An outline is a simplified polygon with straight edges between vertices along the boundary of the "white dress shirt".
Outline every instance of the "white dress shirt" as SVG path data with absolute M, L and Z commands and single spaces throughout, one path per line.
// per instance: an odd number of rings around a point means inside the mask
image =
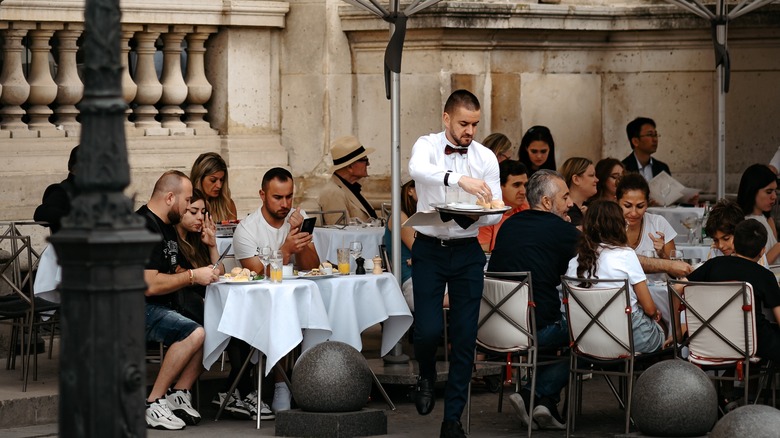
M 492 151 L 475 141 L 470 144 L 467 154 L 445 154 L 445 145 L 456 147 L 447 141 L 444 131 L 420 137 L 413 146 L 409 164 L 409 174 L 415 181 L 415 186 L 418 197 L 417 211 L 431 210 L 431 204 L 440 204 L 445 203 L 447 189 L 455 189 L 464 193 L 457 183 L 463 175 L 484 180 L 490 188 L 494 199 L 501 199 L 500 175 L 497 158 Z M 473 237 L 477 236 L 479 227 L 498 223 L 501 218 L 500 214 L 482 216 L 473 224 L 464 230 L 452 220 L 438 226 L 414 226 L 415 231 L 442 239 Z M 451 170 L 448 180 L 448 187 L 444 185 L 445 174 Z

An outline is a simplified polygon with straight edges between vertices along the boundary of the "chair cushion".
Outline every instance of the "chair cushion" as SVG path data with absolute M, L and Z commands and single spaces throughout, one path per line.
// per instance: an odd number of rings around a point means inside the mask
M 494 351 L 515 351 L 527 349 L 531 343 L 529 337 L 525 331 L 530 332 L 529 325 L 528 296 L 528 284 L 523 282 L 486 277 L 483 292 L 483 296 L 479 312 L 479 326 L 477 340 L 479 345 Z

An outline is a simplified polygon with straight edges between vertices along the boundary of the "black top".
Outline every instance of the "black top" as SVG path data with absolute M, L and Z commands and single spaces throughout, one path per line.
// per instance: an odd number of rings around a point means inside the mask
M 161 236 L 162 240 L 155 244 L 150 254 L 149 259 L 145 267 L 148 270 L 155 270 L 161 273 L 170 274 L 175 274 L 179 259 L 177 235 L 175 228 L 171 225 L 164 222 L 149 209 L 146 204 L 138 209 L 136 213 L 144 217 L 146 221 L 146 228 L 153 233 Z M 146 303 L 162 305 L 170 308 L 174 308 L 174 294 L 169 294 L 154 296 L 146 296 Z
M 58 232 L 61 227 L 61 218 L 69 214 L 71 207 L 71 200 L 76 194 L 75 179 L 73 174 L 69 174 L 67 178 L 59 183 L 49 185 L 44 192 L 42 199 L 42 203 L 36 209 L 33 217 L 35 221 L 44 222 L 48 223 L 52 233 Z
M 575 204 L 574 203 L 567 213 L 570 219 L 571 224 L 575 226 L 575 227 L 581 225 L 584 219 L 584 215 L 580 207 Z
M 565 274 L 570 259 L 575 256 L 579 231 L 570 223 L 552 213 L 535 210 L 525 210 L 512 216 L 503 223 L 498 232 L 495 246 L 491 254 L 488 271 L 506 272 L 523 271 L 531 271 L 533 292 L 536 305 L 536 326 L 540 329 L 561 320 L 561 302 L 557 287 L 560 283 L 560 277 Z
M 667 164 L 661 161 L 651 157 L 651 163 L 652 174 L 654 177 L 663 171 L 665 171 L 670 175 L 672 174 Z M 625 167 L 625 170 L 629 172 L 639 172 L 637 161 L 633 152 L 625 158 L 622 162 Z
M 333 174 L 341 180 L 344 184 L 354 195 L 360 202 L 369 215 L 373 218 L 378 218 L 375 210 L 367 200 L 362 196 L 361 191 L 362 186 L 358 183 L 350 183 L 343 178 L 337 174 Z
M 768 310 L 780 305 L 780 288 L 774 274 L 769 270 L 750 260 L 734 256 L 720 256 L 709 260 L 686 277 L 690 281 L 709 282 L 732 281 L 747 281 L 753 286 L 756 327 L 760 328 L 770 324 L 764 315 L 762 310 L 764 305 Z

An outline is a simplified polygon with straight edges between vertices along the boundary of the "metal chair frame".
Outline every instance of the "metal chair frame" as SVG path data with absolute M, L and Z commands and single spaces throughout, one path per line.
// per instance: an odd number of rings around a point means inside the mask
M 345 228 L 347 225 L 347 214 L 346 210 L 316 210 L 310 211 L 306 211 L 307 216 L 312 217 L 318 217 L 317 226 L 325 226 L 325 215 L 340 214 L 333 225 L 339 228 Z

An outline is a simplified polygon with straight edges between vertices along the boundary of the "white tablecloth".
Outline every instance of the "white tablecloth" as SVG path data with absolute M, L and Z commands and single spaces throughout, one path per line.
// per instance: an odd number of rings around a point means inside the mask
M 330 323 L 318 287 L 314 282 L 306 280 L 286 280 L 282 283 L 276 284 L 262 282 L 241 284 L 227 283 L 220 283 L 209 285 L 206 291 L 204 318 L 204 328 L 206 333 L 203 356 L 203 365 L 208 370 L 218 358 L 233 336 L 245 341 L 262 352 L 267 356 L 266 375 L 280 359 L 302 342 L 304 351 L 312 346 L 327 340 L 331 334 Z
M 382 242 L 384 231 L 384 227 L 347 227 L 343 229 L 324 227 L 315 227 L 313 235 L 313 243 L 314 243 L 321 262 L 328 260 L 334 264 L 334 268 L 337 263 L 337 249 L 348 247 L 350 242 L 354 241 L 358 241 L 362 243 L 362 257 L 365 259 L 370 259 L 377 255 L 380 255 L 379 246 Z M 356 266 L 353 259 L 351 262 L 351 272 L 354 272 Z
M 682 251 L 684 258 L 688 259 L 693 258 L 698 258 L 702 262 L 706 261 L 711 249 L 710 245 L 697 245 L 677 244 L 675 249 Z
M 221 255 L 226 248 L 232 243 L 233 238 L 232 237 L 219 237 L 215 240 L 217 240 L 217 245 L 218 253 Z M 232 245 L 227 254 L 229 256 L 234 256 L 234 251 Z
M 62 277 L 61 269 L 54 249 L 52 245 L 48 245 L 41 254 L 34 282 L 33 289 L 35 295 L 47 300 L 58 303 L 61 301 L 58 287 Z
M 381 352 L 381 356 L 387 355 L 412 324 L 413 318 L 395 278 L 389 273 L 374 275 L 369 273 L 365 275 L 336 276 L 325 279 L 313 280 L 318 286 L 327 311 L 332 331 L 330 340 L 344 342 L 354 347 L 358 350 L 362 350 L 361 333 L 366 329 L 384 320 Z
M 681 222 L 686 216 L 695 215 L 702 218 L 704 212 L 704 208 L 696 207 L 649 207 L 646 212 L 662 216 L 666 219 L 679 235 L 676 241 L 687 241 L 688 230 Z

